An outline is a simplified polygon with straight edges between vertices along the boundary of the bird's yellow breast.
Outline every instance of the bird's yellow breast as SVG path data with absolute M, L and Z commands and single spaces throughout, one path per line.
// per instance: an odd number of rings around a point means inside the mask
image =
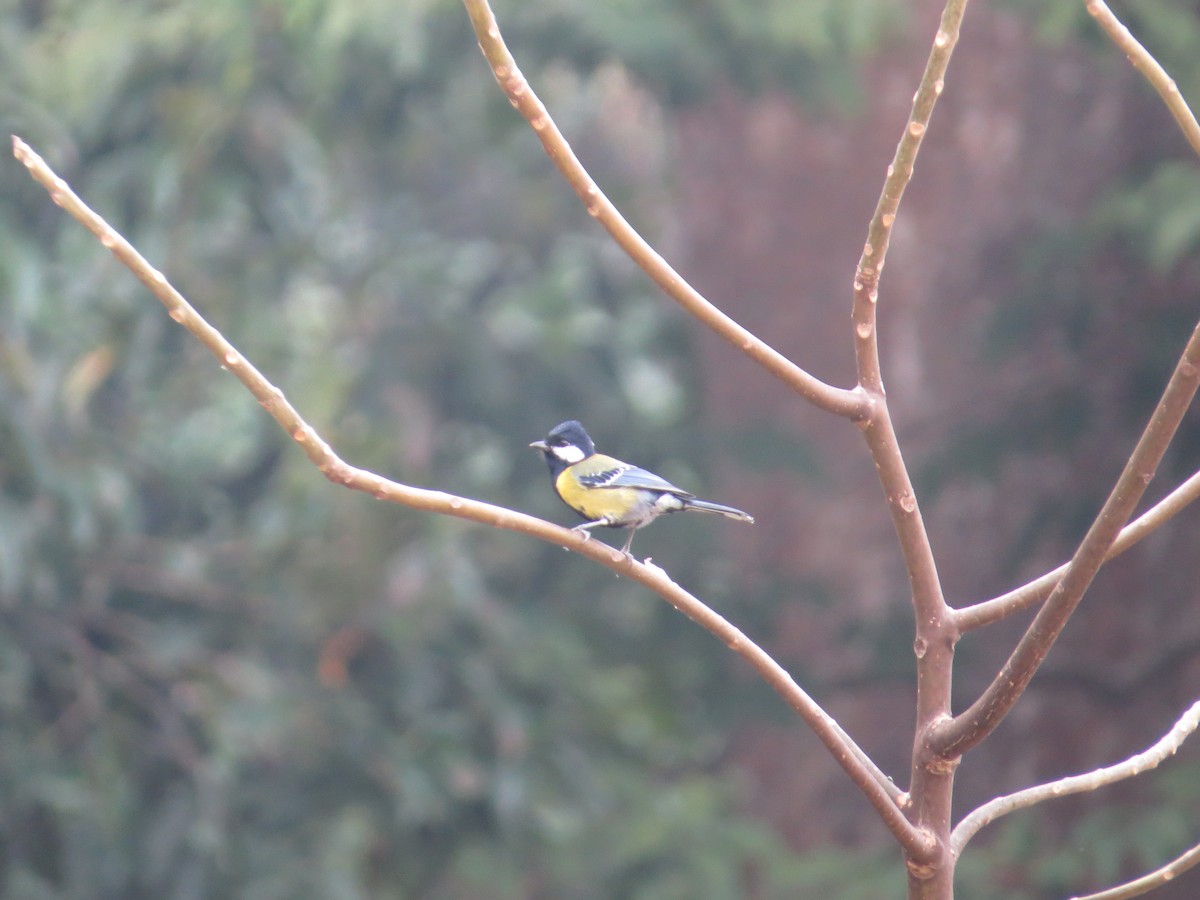
M 569 467 L 555 478 L 555 488 L 561 499 L 569 506 L 590 521 L 605 520 L 615 525 L 623 524 L 632 519 L 640 518 L 645 492 L 636 488 L 586 488 L 579 483 Z

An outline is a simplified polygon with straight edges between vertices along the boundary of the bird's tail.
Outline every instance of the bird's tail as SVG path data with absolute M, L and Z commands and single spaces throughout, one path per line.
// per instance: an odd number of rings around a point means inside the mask
M 685 502 L 685 508 L 705 512 L 718 514 L 748 524 L 753 524 L 755 520 L 752 516 L 743 511 L 727 506 L 695 498 L 688 498 Z

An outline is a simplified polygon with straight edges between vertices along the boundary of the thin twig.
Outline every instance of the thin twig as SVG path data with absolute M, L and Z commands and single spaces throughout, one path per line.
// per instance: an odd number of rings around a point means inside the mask
M 801 716 L 868 799 L 909 856 L 923 859 L 933 852 L 933 841 L 906 819 L 901 807 L 905 796 L 833 720 L 772 657 L 734 625 L 677 584 L 658 566 L 634 561 L 616 549 L 568 529 L 510 509 L 442 492 L 402 484 L 345 463 L 286 399 L 219 331 L 210 325 L 165 278 L 132 245 L 80 199 L 27 144 L 13 136 L 14 155 L 26 166 L 32 177 L 48 190 L 52 200 L 88 228 L 166 307 L 169 316 L 192 334 L 239 380 L 292 438 L 325 477 L 335 484 L 416 509 L 448 515 L 533 536 L 587 556 L 651 590 L 739 654 Z
M 1075 897 L 1070 900 L 1122 900 L 1143 895 L 1170 882 L 1186 871 L 1200 864 L 1200 845 L 1196 845 L 1166 865 L 1146 875 L 1125 884 L 1084 896 Z
M 1024 585 L 995 598 L 955 610 L 954 617 L 958 628 L 964 633 L 1002 619 L 1012 614 L 1042 602 L 1059 582 L 1070 564 L 1064 563 L 1055 569 Z M 1106 562 L 1128 550 L 1163 526 L 1200 497 L 1200 471 L 1191 476 L 1164 498 L 1123 529 L 1105 557 Z
M 1112 12 L 1103 0 L 1088 0 L 1085 7 L 1112 41 L 1124 52 L 1131 63 L 1145 78 L 1158 93 L 1195 152 L 1200 155 L 1200 124 L 1180 92 L 1175 82 L 1161 65 L 1140 43 L 1129 30 Z
M 969 709 L 950 720 L 940 724 L 930 746 L 950 760 L 977 744 L 996 727 L 1024 691 L 1102 565 L 1153 476 L 1200 383 L 1200 325 L 1196 325 L 1159 402 L 1108 499 L 1082 541 L 1062 577 L 993 682 Z
M 947 0 L 931 52 L 914 98 L 911 112 L 887 173 L 882 191 L 868 228 L 867 239 L 855 273 L 853 315 L 859 383 L 863 388 L 884 393 L 879 363 L 876 318 L 879 279 L 885 264 L 893 228 L 903 195 L 914 174 L 915 163 L 937 102 L 943 92 L 945 74 L 957 43 L 968 0 Z
M 1191 706 L 1162 738 L 1149 748 L 1117 764 L 1087 773 L 1063 778 L 991 800 L 967 815 L 954 829 L 951 842 L 952 850 L 957 857 L 970 840 L 984 827 L 1005 815 L 1051 799 L 1091 791 L 1135 776 L 1152 769 L 1174 754 L 1200 724 L 1200 700 Z
M 704 298 L 630 225 L 587 172 L 509 52 L 487 0 L 464 0 L 480 47 L 496 79 L 514 107 L 528 121 L 550 158 L 583 202 L 587 212 L 603 226 L 627 255 L 667 294 L 695 318 L 764 367 L 770 373 L 821 409 L 855 420 L 865 414 L 866 399 L 859 390 L 836 388 L 808 373 Z

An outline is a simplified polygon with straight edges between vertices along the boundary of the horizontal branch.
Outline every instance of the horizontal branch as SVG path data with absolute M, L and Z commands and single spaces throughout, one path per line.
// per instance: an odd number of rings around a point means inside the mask
M 1167 758 L 1175 754 L 1183 743 L 1200 725 L 1200 701 L 1194 703 L 1164 736 L 1148 749 L 1114 765 L 1083 774 L 1067 777 L 1019 791 L 987 802 L 969 814 L 954 828 L 951 839 L 951 850 L 957 857 L 969 841 L 983 828 L 1005 815 L 1051 799 L 1095 790 L 1135 776 L 1156 767 Z
M 819 408 L 854 420 L 864 416 L 869 402 L 860 390 L 836 388 L 813 376 L 711 303 L 670 266 L 621 214 L 587 172 L 509 52 L 487 0 L 464 0 L 480 47 L 496 79 L 514 107 L 527 120 L 552 161 L 583 202 L 587 212 L 605 228 L 625 253 L 671 298 L 712 331 L 760 364 L 763 368 Z
M 901 809 L 905 797 L 832 718 L 794 680 L 782 666 L 730 622 L 673 581 L 661 567 L 635 561 L 618 550 L 572 530 L 504 507 L 443 492 L 402 484 L 345 463 L 288 401 L 219 331 L 209 324 L 166 279 L 124 238 L 72 191 L 26 143 L 13 137 L 14 155 L 26 166 L 32 177 L 47 189 L 52 200 L 88 228 L 166 307 L 170 318 L 196 337 L 249 391 L 292 438 L 323 475 L 333 483 L 412 508 L 460 518 L 524 534 L 573 550 L 650 589 L 739 654 L 808 724 L 871 803 L 909 856 L 920 859 L 928 858 L 934 850 L 933 841 L 908 821 Z
M 962 633 L 984 626 L 1042 602 L 1061 580 L 1070 563 L 1064 563 L 1055 569 L 1024 585 L 998 597 L 954 610 L 954 622 Z M 1106 562 L 1128 550 L 1163 526 L 1200 497 L 1200 471 L 1191 476 L 1155 505 L 1122 529 L 1105 558 Z

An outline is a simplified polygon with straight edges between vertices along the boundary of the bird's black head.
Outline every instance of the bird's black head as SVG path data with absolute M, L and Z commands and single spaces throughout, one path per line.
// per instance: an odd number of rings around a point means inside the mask
M 529 446 L 540 451 L 550 467 L 551 473 L 555 476 L 569 465 L 591 456 L 595 452 L 593 442 L 579 421 L 569 420 L 558 425 L 551 430 L 544 441 L 535 441 Z

